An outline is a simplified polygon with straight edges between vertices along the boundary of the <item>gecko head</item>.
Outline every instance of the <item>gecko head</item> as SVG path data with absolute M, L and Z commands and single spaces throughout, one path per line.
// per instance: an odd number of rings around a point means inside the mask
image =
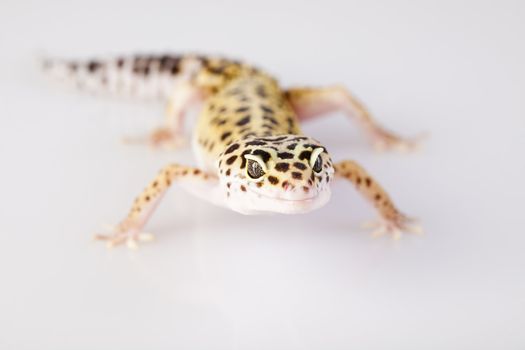
M 309 137 L 293 135 L 280 135 L 268 137 L 252 137 L 231 143 L 225 151 L 220 155 L 218 163 L 220 181 L 225 193 L 226 203 L 231 209 L 246 214 L 256 214 L 268 212 L 291 214 L 308 212 L 324 205 L 330 197 L 330 189 L 329 185 L 334 173 L 333 164 L 327 151 L 319 142 Z

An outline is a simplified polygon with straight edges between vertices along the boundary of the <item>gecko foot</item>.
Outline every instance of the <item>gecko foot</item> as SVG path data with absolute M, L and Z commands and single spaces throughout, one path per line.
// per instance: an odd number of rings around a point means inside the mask
M 380 237 L 385 235 L 390 234 L 394 240 L 399 240 L 401 237 L 403 232 L 409 233 L 420 234 L 424 233 L 422 227 L 418 224 L 416 220 L 407 217 L 401 214 L 399 214 L 396 218 L 391 220 L 387 220 L 383 218 L 373 221 L 366 222 L 361 226 L 366 229 L 372 229 L 371 237 Z
M 133 222 L 125 220 L 117 226 L 105 225 L 111 233 L 107 234 L 95 234 L 93 238 L 97 240 L 107 241 L 106 246 L 109 248 L 125 243 L 131 249 L 138 249 L 138 242 L 148 242 L 154 240 L 154 235 L 150 233 L 141 232 L 141 227 Z
M 373 144 L 375 149 L 380 152 L 391 150 L 395 150 L 403 153 L 407 153 L 419 150 L 421 147 L 422 141 L 429 135 L 423 134 L 413 138 L 404 138 L 397 135 L 393 133 L 383 129 L 378 129 L 373 131 L 372 130 L 372 134 Z
M 151 132 L 149 135 L 136 137 L 125 137 L 122 141 L 126 144 L 147 144 L 156 149 L 165 149 L 170 150 L 179 149 L 187 145 L 187 141 L 183 135 L 168 128 L 164 127 L 159 127 Z

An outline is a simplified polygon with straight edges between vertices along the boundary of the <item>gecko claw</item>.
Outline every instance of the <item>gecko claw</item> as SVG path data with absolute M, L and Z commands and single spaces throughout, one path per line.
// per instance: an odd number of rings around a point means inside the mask
M 126 220 L 117 226 L 106 225 L 109 229 L 110 234 L 96 234 L 93 236 L 94 240 L 106 241 L 106 247 L 110 249 L 118 245 L 125 243 L 128 248 L 134 250 L 138 249 L 138 242 L 150 242 L 155 239 L 153 234 L 149 233 L 140 232 L 140 226 L 132 222 Z
M 394 150 L 403 153 L 408 153 L 421 150 L 423 139 L 428 138 L 428 134 L 424 133 L 412 138 L 403 138 L 385 130 L 376 130 L 372 132 L 373 142 L 374 147 L 378 152 L 382 152 L 390 150 Z
M 378 220 L 374 221 L 370 221 L 363 223 L 361 227 L 365 229 L 372 229 L 371 236 L 374 238 L 381 237 L 388 234 L 392 237 L 393 240 L 400 240 L 404 232 L 405 233 L 422 234 L 424 229 L 419 225 L 415 224 L 416 220 L 405 216 L 400 213 L 397 217 L 391 220 L 387 220 L 382 218 Z
M 146 144 L 150 146 L 155 149 L 175 150 L 177 149 L 184 148 L 188 142 L 184 136 L 168 128 L 161 127 L 152 131 L 149 135 L 134 137 L 124 137 L 121 141 L 125 144 Z

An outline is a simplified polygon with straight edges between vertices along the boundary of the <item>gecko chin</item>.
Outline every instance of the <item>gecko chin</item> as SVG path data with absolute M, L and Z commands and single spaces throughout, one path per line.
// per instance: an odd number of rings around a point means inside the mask
M 330 188 L 328 187 L 308 196 L 293 196 L 279 197 L 267 195 L 250 190 L 246 192 L 232 194 L 228 200 L 228 206 L 233 210 L 242 214 L 249 215 L 256 215 L 276 213 L 279 214 L 297 214 L 306 213 L 318 209 L 323 206 L 329 201 L 331 194 Z

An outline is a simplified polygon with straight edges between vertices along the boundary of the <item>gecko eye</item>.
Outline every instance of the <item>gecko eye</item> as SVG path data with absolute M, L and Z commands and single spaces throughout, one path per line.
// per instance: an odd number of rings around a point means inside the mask
M 313 150 L 310 160 L 310 165 L 315 172 L 318 173 L 322 171 L 322 160 L 320 156 L 324 149 L 322 148 L 317 148 Z
M 260 164 L 256 161 L 252 159 L 248 159 L 247 166 L 247 173 L 250 178 L 254 179 L 258 179 L 262 177 L 265 173 L 265 172 Z
M 312 167 L 314 171 L 318 173 L 322 171 L 322 161 L 321 157 L 317 157 L 316 161 L 315 162 L 313 167 Z

